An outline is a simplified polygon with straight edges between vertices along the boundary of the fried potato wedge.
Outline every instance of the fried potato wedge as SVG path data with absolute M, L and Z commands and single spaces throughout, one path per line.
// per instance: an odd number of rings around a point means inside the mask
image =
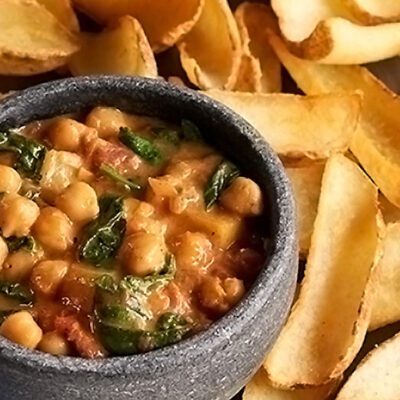
M 143 27 L 153 50 L 159 52 L 173 45 L 193 28 L 200 16 L 204 4 L 204 0 L 112 0 L 73 0 L 76 7 L 100 23 L 107 24 L 122 16 L 129 15 L 137 19 Z
M 55 69 L 61 65 L 65 64 L 66 60 L 65 57 L 53 57 L 49 59 L 45 60 L 38 60 L 27 57 L 22 58 L 6 55 L 0 55 L 0 74 L 16 76 L 26 76 L 35 75 L 43 72 L 48 71 Z
M 382 214 L 385 223 L 387 224 L 391 223 L 400 222 L 400 208 L 397 207 L 387 200 L 387 199 L 384 195 L 380 193 L 379 196 L 379 208 Z
M 250 382 L 246 385 L 242 400 L 322 400 L 327 399 L 330 394 L 336 389 L 339 381 L 333 381 L 329 384 L 306 389 L 288 390 L 274 388 L 268 380 L 268 376 L 264 370 L 260 369 Z
M 368 327 L 371 307 L 371 279 L 380 232 L 380 224 L 377 206 L 377 189 L 357 165 L 343 155 L 334 155 L 327 162 L 322 181 L 321 193 L 305 274 L 298 299 L 294 305 L 288 320 L 264 364 L 270 380 L 277 387 L 293 388 L 322 385 L 340 377 L 359 351 Z
M 392 203 L 400 208 L 400 138 L 399 134 L 400 118 L 400 98 L 391 91 L 365 68 L 358 66 L 330 66 L 300 59 L 289 53 L 282 40 L 275 35 L 271 34 L 271 43 L 281 61 L 298 85 L 306 94 L 313 95 L 341 91 L 358 90 L 363 93 L 363 106 L 361 111 L 360 122 L 352 140 L 350 149 L 383 193 Z
M 335 153 L 344 152 L 348 149 L 353 134 L 357 126 L 361 100 L 358 94 L 332 94 L 321 96 L 304 96 L 284 94 L 257 94 L 211 90 L 203 92 L 226 105 L 235 111 L 243 117 L 258 130 L 277 153 L 282 156 L 298 158 L 306 157 L 312 159 L 324 159 Z
M 39 4 L 41 4 L 47 8 L 59 21 L 62 24 L 71 31 L 79 31 L 79 23 L 76 15 L 72 7 L 71 0 L 37 0 Z
M 291 182 L 295 199 L 297 211 L 297 229 L 299 241 L 299 248 L 302 258 L 308 254 L 317 211 L 321 188 L 322 177 L 325 165 L 323 162 L 315 162 L 308 165 L 294 166 L 286 166 L 285 170 Z
M 351 12 L 357 19 L 361 23 L 368 25 L 374 25 L 385 22 L 395 22 L 400 20 L 400 1 L 398 0 L 344 0 L 344 2 Z
M 320 63 L 333 64 L 358 64 L 372 62 L 392 57 L 400 54 L 400 23 L 390 23 L 368 26 L 359 25 L 365 21 L 366 15 L 355 0 L 336 2 L 329 2 L 325 0 L 310 0 L 306 7 L 296 0 L 273 0 L 272 5 L 278 17 L 281 31 L 289 42 L 291 51 L 303 58 L 316 60 Z
M 340 17 L 336 17 L 320 22 L 310 37 L 301 42 L 290 44 L 290 49 L 299 57 L 312 60 L 316 60 L 320 63 L 329 64 L 359 64 L 377 61 L 397 56 L 400 52 L 400 23 L 389 23 L 371 26 L 362 26 Z
M 271 0 L 271 5 L 278 18 L 280 30 L 287 40 L 291 42 L 300 42 L 308 38 L 314 31 L 319 23 L 329 18 L 337 16 L 337 10 L 334 10 L 330 2 L 323 0 L 309 0 L 306 8 L 302 3 L 297 0 Z M 346 8 L 338 4 L 342 11 Z
M 241 46 L 239 32 L 233 15 L 226 0 L 205 0 L 205 4 L 199 20 L 190 32 L 183 39 L 178 45 L 182 65 L 192 83 L 200 88 L 205 89 L 217 88 L 220 89 L 232 89 L 236 82 L 239 71 L 241 60 Z
M 369 329 L 373 330 L 400 320 L 400 222 L 391 224 L 386 227 L 385 236 L 382 245 L 383 255 L 377 267 L 375 288 L 375 292 L 373 298 L 371 318 Z
M 271 29 L 278 31 L 277 21 L 270 7 L 265 4 L 244 2 L 240 5 L 235 12 L 235 16 L 238 26 L 243 49 L 243 53 L 240 71 L 234 89 L 247 92 L 279 92 L 281 89 L 281 66 L 279 61 L 269 44 L 267 30 Z
M 398 400 L 400 391 L 400 333 L 393 337 L 372 350 L 361 362 L 340 391 L 336 399 L 341 400 Z
M 67 58 L 79 48 L 76 36 L 65 28 L 44 6 L 32 0 L 1 0 L 0 7 L 0 74 L 17 75 L 30 75 L 34 73 L 45 72 L 53 69 L 66 63 Z
M 72 57 L 69 65 L 72 75 L 111 74 L 132 75 L 151 77 L 157 77 L 157 65 L 152 51 L 145 35 L 138 21 L 128 15 L 120 18 L 102 32 L 98 34 L 88 34 L 84 37 L 81 50 Z

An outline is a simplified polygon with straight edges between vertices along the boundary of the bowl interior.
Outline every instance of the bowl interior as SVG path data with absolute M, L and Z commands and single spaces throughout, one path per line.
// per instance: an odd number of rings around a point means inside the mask
M 29 89 L 7 99 L 0 107 L 0 129 L 4 130 L 21 126 L 35 120 L 47 118 L 63 114 L 85 111 L 97 105 L 116 107 L 124 111 L 156 117 L 173 122 L 178 122 L 185 117 L 199 126 L 206 140 L 239 166 L 244 173 L 259 183 L 265 195 L 267 214 L 266 223 L 271 239 L 270 251 L 264 267 L 253 286 L 239 305 L 205 331 L 177 344 L 152 352 L 131 357 L 117 357 L 100 361 L 79 359 L 72 357 L 65 357 L 60 364 L 60 359 L 47 354 L 19 349 L 20 347 L 0 338 L 0 354 L 11 359 L 17 348 L 19 357 L 28 364 L 34 366 L 38 359 L 46 359 L 46 368 L 63 368 L 72 371 L 99 371 L 99 362 L 103 374 L 116 374 L 115 364 L 117 359 L 129 369 L 133 364 L 130 360 L 134 359 L 138 362 L 154 357 L 165 360 L 169 359 L 171 355 L 186 357 L 189 363 L 188 350 L 194 358 L 214 340 L 222 335 L 231 335 L 234 330 L 241 329 L 253 318 L 274 290 L 274 280 L 287 273 L 287 268 L 294 269 L 290 260 L 296 250 L 294 204 L 289 184 L 280 161 L 257 132 L 239 116 L 222 105 L 194 91 L 177 87 L 157 80 L 138 78 L 101 76 L 97 77 L 72 78 L 47 83 Z

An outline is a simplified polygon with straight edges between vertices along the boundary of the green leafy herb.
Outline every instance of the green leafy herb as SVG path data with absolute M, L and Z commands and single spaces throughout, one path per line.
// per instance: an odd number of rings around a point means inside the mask
M 231 184 L 234 179 L 240 175 L 240 173 L 236 166 L 230 162 L 226 161 L 222 161 L 218 166 L 211 177 L 206 185 L 204 192 L 204 198 L 207 211 L 213 206 L 224 189 L 225 189 Z
M 126 227 L 126 223 L 123 206 L 123 200 L 121 197 L 107 196 L 100 199 L 99 203 L 100 211 L 98 218 L 86 225 L 78 247 L 79 257 L 82 260 L 98 266 L 104 265 L 108 261 L 113 258 L 121 245 Z
M 19 301 L 22 304 L 31 304 L 33 300 L 33 293 L 30 289 L 19 283 L 14 283 L 3 281 L 0 284 L 0 293 L 14 299 Z
M 96 280 L 96 310 L 97 326 L 104 346 L 114 354 L 132 354 L 137 352 L 144 351 L 171 343 L 175 340 L 180 340 L 180 332 L 187 331 L 186 326 L 183 330 L 183 321 L 168 315 L 159 320 L 154 331 L 148 332 L 140 328 L 153 317 L 148 308 L 147 301 L 150 294 L 154 291 L 164 286 L 174 278 L 176 268 L 174 257 L 170 254 L 166 259 L 164 269 L 159 273 L 142 278 L 127 276 L 117 284 L 112 277 L 104 275 Z
M 35 140 L 13 132 L 0 133 L 0 151 L 10 151 L 16 154 L 16 161 L 14 166 L 22 175 L 36 180 L 40 179 L 40 172 L 46 152 L 46 147 Z
M 202 135 L 199 129 L 195 124 L 188 120 L 184 119 L 181 122 L 181 124 L 183 139 L 189 141 L 198 141 L 202 139 Z
M 130 191 L 136 191 L 141 190 L 141 186 L 137 183 L 130 179 L 123 177 L 116 169 L 111 166 L 107 164 L 102 164 L 100 167 L 100 171 L 106 176 L 111 179 L 123 186 L 126 189 Z
M 20 188 L 19 194 L 29 199 L 34 201 L 39 200 L 40 194 L 41 194 L 41 190 L 40 186 L 38 186 L 27 180 L 24 180 L 21 189 Z
M 152 291 L 164 286 L 174 278 L 176 269 L 175 259 L 172 255 L 168 255 L 163 269 L 160 273 L 147 276 L 142 278 L 131 276 L 127 276 L 117 284 L 112 277 L 108 275 L 104 275 L 96 280 L 96 310 L 99 320 L 104 323 L 121 326 L 121 323 L 127 323 L 127 316 L 129 316 L 131 325 L 135 326 L 137 322 L 137 318 L 146 320 L 151 318 L 151 313 L 147 310 L 146 305 L 147 300 Z M 118 319 L 122 314 L 124 318 Z
M 98 278 L 95 280 L 96 287 L 102 290 L 107 292 L 114 293 L 118 290 L 118 285 L 116 284 L 114 279 L 109 275 L 103 275 Z
M 191 327 L 187 320 L 178 314 L 168 313 L 161 316 L 158 321 L 154 330 L 150 331 L 142 330 L 131 330 L 105 325 L 101 326 L 99 330 L 103 345 L 113 354 L 118 355 L 129 355 L 148 351 L 166 346 L 180 341 L 191 331 Z
M 136 277 L 130 275 L 125 277 L 120 283 L 120 286 L 125 289 L 129 290 L 135 293 L 140 293 L 146 295 L 148 295 L 150 291 L 154 290 L 166 284 L 174 278 L 176 271 L 176 264 L 174 256 L 171 254 L 167 255 L 163 269 L 158 273 L 153 274 L 142 278 Z
M 28 236 L 20 237 L 12 236 L 10 237 L 5 239 L 6 242 L 8 247 L 9 252 L 14 252 L 23 249 L 29 252 L 35 252 L 37 248 L 37 244 L 35 240 L 32 236 Z
M 179 145 L 180 141 L 180 136 L 178 131 L 170 128 L 160 128 L 155 131 L 158 137 L 166 141 L 175 145 L 175 146 Z
M 111 354 L 116 355 L 130 355 L 139 353 L 139 342 L 143 332 L 142 330 L 130 330 L 116 327 L 110 325 L 102 324 L 98 326 L 98 331 L 101 341 L 103 345 Z
M 145 160 L 155 165 L 159 164 L 163 161 L 163 157 L 160 149 L 153 143 L 149 140 L 138 135 L 128 128 L 122 127 L 119 132 L 119 140 L 125 145 L 129 148 L 135 153 Z

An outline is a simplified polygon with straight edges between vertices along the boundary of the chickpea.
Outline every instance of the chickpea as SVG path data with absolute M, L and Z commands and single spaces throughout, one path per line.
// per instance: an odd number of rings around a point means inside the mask
M 59 260 L 47 260 L 38 263 L 33 269 L 31 277 L 31 280 L 34 290 L 44 295 L 50 296 L 54 296 L 56 294 L 57 290 L 64 278 L 68 271 L 69 267 L 69 263 L 65 261 Z
M 233 306 L 235 305 L 241 300 L 245 293 L 245 289 L 243 281 L 239 279 L 235 278 L 226 278 L 222 283 L 223 288 L 226 294 L 226 298 L 230 305 Z
M 177 249 L 176 256 L 178 265 L 185 268 L 189 268 L 193 267 L 198 268 L 203 268 L 207 266 L 210 262 L 212 257 L 212 245 L 205 235 L 201 233 L 186 232 L 182 237 Z
M 222 194 L 220 198 L 220 201 L 223 206 L 229 210 L 244 216 L 254 216 L 261 215 L 263 211 L 263 196 L 260 188 L 253 180 L 243 177 L 237 177 L 232 183 Z
M 132 218 L 135 214 L 137 209 L 139 208 L 141 201 L 137 199 L 133 198 L 126 198 L 128 199 L 124 199 L 123 205 L 124 209 L 124 212 L 127 218 L 127 219 Z
M 124 267 L 129 274 L 142 277 L 156 272 L 160 271 L 164 265 L 166 253 L 166 247 L 163 236 L 145 232 L 138 232 L 131 235 L 127 238 L 122 250 L 122 256 Z
M 4 237 L 17 236 L 24 236 L 28 235 L 31 227 L 39 216 L 40 210 L 36 203 L 22 196 L 14 194 L 4 196 L 2 203 L 0 218 L 0 225 Z
M 32 253 L 24 250 L 20 250 L 13 253 L 9 254 L 4 263 L 1 273 L 2 278 L 8 281 L 15 282 L 27 279 L 30 275 L 33 268 L 36 263 L 43 255 L 43 253 L 39 251 L 35 253 Z
M 44 352 L 49 353 L 53 355 L 60 356 L 65 356 L 71 353 L 70 346 L 67 340 L 61 335 L 54 331 L 43 334 L 43 337 L 38 346 L 38 349 Z
M 85 122 L 87 126 L 91 127 L 96 129 L 98 133 L 100 138 L 107 138 L 118 135 L 119 128 L 127 125 L 126 120 L 126 115 L 117 109 L 104 107 L 96 107 L 89 113 L 87 117 Z
M 143 231 L 148 233 L 164 235 L 166 231 L 166 225 L 160 221 L 151 218 L 155 211 L 154 207 L 150 204 L 146 202 L 131 198 L 124 201 L 124 206 L 125 212 L 127 216 L 127 234 Z
M 79 150 L 80 146 L 81 138 L 83 133 L 87 127 L 83 124 L 80 123 L 72 119 L 66 118 L 60 118 L 55 120 L 53 124 L 49 128 L 48 137 L 53 146 L 57 150 L 62 150 L 66 151 L 75 152 Z
M 227 278 L 223 280 L 213 277 L 209 277 L 204 280 L 200 290 L 200 301 L 203 306 L 213 312 L 219 314 L 224 314 L 231 308 L 238 303 L 245 293 L 244 282 L 236 278 Z
M 96 217 L 99 212 L 99 209 L 96 192 L 89 184 L 82 182 L 78 182 L 70 185 L 56 200 L 56 206 L 61 210 L 74 222 L 86 222 Z
M 0 165 L 0 192 L 7 193 L 17 193 L 21 187 L 22 180 L 18 172 L 14 169 L 8 166 Z
M 0 237 L 0 269 L 1 267 L 5 261 L 8 255 L 8 247 L 4 239 Z
M 101 107 L 96 107 L 90 112 L 85 121 L 86 125 L 96 129 L 100 137 L 106 139 L 117 135 L 121 126 L 122 127 L 128 126 L 133 129 L 142 130 L 149 124 L 149 118 L 133 115 L 126 114 L 115 108 Z
M 85 183 L 90 183 L 94 181 L 96 177 L 95 174 L 88 169 L 84 167 L 82 167 L 78 170 L 77 179 L 80 181 L 87 182 Z
M 5 319 L 0 328 L 0 334 L 12 341 L 23 346 L 34 350 L 42 339 L 43 334 L 41 329 L 28 311 L 20 311 L 11 315 Z
M 60 251 L 64 251 L 71 247 L 73 243 L 74 233 L 72 224 L 68 217 L 61 211 L 57 208 L 53 207 L 46 207 L 41 209 L 40 214 L 33 228 L 35 234 L 38 240 L 45 246 L 53 250 Z

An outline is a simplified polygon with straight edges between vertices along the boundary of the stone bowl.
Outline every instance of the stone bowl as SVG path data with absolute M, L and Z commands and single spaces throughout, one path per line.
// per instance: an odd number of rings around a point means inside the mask
M 0 129 L 16 128 L 35 120 L 87 110 L 96 105 L 114 106 L 128 112 L 143 114 L 177 122 L 184 118 L 189 119 L 199 126 L 208 142 L 232 160 L 261 186 L 266 200 L 266 223 L 271 237 L 270 250 L 262 270 L 254 284 L 245 297 L 235 308 L 205 331 L 174 345 L 144 354 L 98 360 L 90 360 L 73 357 L 58 357 L 21 347 L 0 337 L 0 397 L 4 400 L 72 400 L 76 399 L 87 400 L 162 400 L 228 400 L 238 392 L 261 364 L 266 353 L 274 342 L 284 322 L 293 298 L 297 272 L 297 252 L 294 204 L 289 183 L 280 161 L 257 131 L 239 116 L 219 103 L 190 89 L 182 89 L 159 80 L 112 76 L 99 76 L 58 80 L 30 88 L 8 98 L 0 104 Z

